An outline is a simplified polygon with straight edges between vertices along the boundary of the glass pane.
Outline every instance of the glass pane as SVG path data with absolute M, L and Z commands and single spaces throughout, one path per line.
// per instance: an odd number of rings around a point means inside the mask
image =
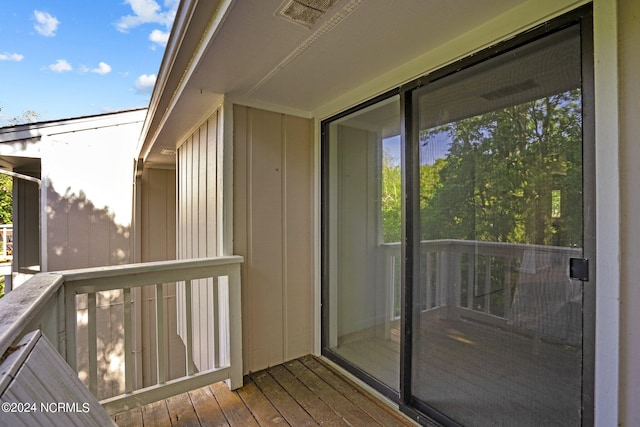
M 329 135 L 326 155 L 328 191 L 325 201 L 328 223 L 325 239 L 329 255 L 328 263 L 329 313 L 329 330 L 327 344 L 330 350 L 391 388 L 399 390 L 400 247 L 401 221 L 400 118 L 399 100 L 397 96 L 331 123 L 328 128 Z
M 578 28 L 570 28 L 430 84 L 414 93 L 420 155 L 419 262 L 420 276 L 414 285 L 412 393 L 415 397 L 463 425 L 484 426 L 507 425 L 521 426 L 580 425 L 581 400 L 582 296 L 581 285 L 568 277 L 569 258 L 582 255 L 582 137 L 580 35 Z

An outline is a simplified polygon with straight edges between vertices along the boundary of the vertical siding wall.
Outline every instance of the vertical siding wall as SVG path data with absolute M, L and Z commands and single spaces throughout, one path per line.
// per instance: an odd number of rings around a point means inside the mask
M 210 257 L 219 255 L 218 233 L 218 213 L 219 209 L 218 188 L 220 163 L 218 160 L 220 115 L 218 110 L 177 148 L 177 189 L 178 193 L 177 216 L 177 259 L 184 259 Z M 217 292 L 211 279 L 193 281 L 192 288 L 193 331 L 194 339 L 193 346 L 194 362 L 197 368 L 203 370 L 214 366 L 216 358 L 213 349 L 214 326 L 217 320 L 213 318 L 211 307 L 217 300 Z M 183 321 L 185 313 L 179 311 L 178 316 L 179 322 Z M 182 297 L 180 285 L 178 291 L 178 300 Z M 178 330 L 184 329 L 179 325 Z
M 244 371 L 255 371 L 311 352 L 313 348 L 313 291 L 312 270 L 313 238 L 312 230 L 313 176 L 313 125 L 311 120 L 235 105 L 234 110 L 234 190 L 234 253 L 245 257 L 242 273 L 243 345 Z
M 149 262 L 176 259 L 176 170 L 156 169 L 144 169 L 141 182 L 141 262 Z M 140 357 L 136 360 L 138 377 L 141 385 L 148 386 L 156 383 L 156 320 L 155 288 L 150 286 L 141 289 L 140 302 L 140 327 L 135 342 L 136 348 L 134 353 Z M 166 349 L 171 348 L 168 354 L 166 378 L 172 379 L 183 375 L 185 371 L 185 355 L 183 343 L 178 335 L 175 325 L 176 313 L 176 284 L 164 284 L 164 309 L 167 317 L 168 337 L 165 341 Z

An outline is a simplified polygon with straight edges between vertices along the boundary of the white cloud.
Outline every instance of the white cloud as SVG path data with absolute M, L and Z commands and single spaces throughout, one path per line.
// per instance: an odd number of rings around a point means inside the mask
M 160 30 L 156 29 L 151 32 L 148 39 L 155 43 L 164 47 L 167 43 L 170 33 L 171 32 L 164 32 Z
M 91 69 L 91 72 L 103 75 L 110 73 L 112 69 L 108 64 L 104 62 L 100 62 L 97 68 Z
M 8 53 L 4 52 L 6 53 L 0 53 L 0 61 L 6 61 L 19 62 L 23 60 L 24 56 L 20 54 L 16 53 Z
M 55 64 L 52 64 L 48 66 L 49 70 L 56 72 L 65 72 L 72 71 L 72 67 L 66 60 L 62 59 L 58 59 Z
M 175 17 L 177 7 L 179 2 L 172 0 L 163 2 L 167 9 L 165 10 L 154 0 L 124 0 L 131 8 L 134 14 L 124 16 L 115 24 L 118 31 L 125 32 L 132 28 L 145 24 L 159 24 L 163 25 L 168 29 L 171 25 Z
M 56 18 L 47 12 L 35 10 L 34 13 L 34 17 L 37 23 L 34 26 L 35 30 L 41 35 L 47 37 L 53 37 L 60 23 L 60 21 Z
M 154 74 L 149 75 L 143 74 L 138 77 L 133 85 L 138 93 L 150 94 L 153 90 L 156 80 L 156 75 Z

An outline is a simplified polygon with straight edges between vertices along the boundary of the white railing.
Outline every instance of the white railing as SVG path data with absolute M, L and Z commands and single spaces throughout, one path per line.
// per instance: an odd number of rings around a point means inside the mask
M 563 307 L 580 297 L 580 284 L 568 278 L 569 257 L 581 257 L 581 248 L 446 239 L 420 242 L 419 251 L 420 273 L 419 284 L 414 289 L 414 298 L 422 311 L 441 310 L 449 319 L 462 317 L 500 326 L 513 326 L 551 335 L 556 338 L 572 342 L 572 331 L 564 331 L 579 312 L 569 312 Z M 401 250 L 400 243 L 388 243 L 381 246 L 386 271 L 384 275 L 389 297 L 389 317 L 396 320 L 399 316 L 399 299 Z M 557 331 L 558 325 L 563 329 L 561 333 Z
M 83 269 L 39 274 L 0 300 L 0 356 L 31 330 L 40 329 L 72 368 L 78 373 L 77 347 L 78 315 L 78 295 L 86 295 L 87 311 L 86 324 L 88 339 L 88 387 L 97 396 L 98 383 L 98 350 L 96 297 L 100 292 L 120 290 L 123 296 L 124 382 L 124 393 L 101 401 L 106 410 L 111 413 L 152 402 L 225 379 L 231 389 L 242 387 L 242 372 L 240 278 L 240 266 L 244 259 L 240 255 L 214 258 L 159 262 Z M 210 308 L 228 316 L 216 326 L 221 330 L 214 334 L 223 342 L 216 342 L 214 351 L 224 353 L 220 359 L 222 364 L 196 373 L 193 361 L 193 331 L 191 307 L 191 281 L 212 277 L 207 286 L 224 287 L 225 301 L 219 301 Z M 156 384 L 134 390 L 134 354 L 132 343 L 134 324 L 132 317 L 132 290 L 150 285 L 155 288 L 156 344 Z M 165 375 L 168 351 L 165 345 L 167 322 L 163 294 L 164 284 L 184 282 L 183 305 L 185 320 L 183 338 L 186 364 L 184 377 L 168 380 Z
M 0 224 L 0 237 L 1 241 L 0 254 L 0 262 L 8 261 L 12 259 L 13 243 L 13 224 Z

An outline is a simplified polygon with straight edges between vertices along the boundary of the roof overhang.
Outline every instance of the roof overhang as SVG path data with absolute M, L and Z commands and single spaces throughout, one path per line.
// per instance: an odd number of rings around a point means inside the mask
M 574 7 L 581 1 L 561 0 L 562 5 L 541 5 L 538 0 L 366 0 L 337 0 L 325 13 L 306 25 L 282 16 L 282 12 L 293 0 L 182 0 L 157 80 L 139 147 L 140 156 L 149 164 L 174 164 L 174 156 L 161 156 L 161 150 L 173 150 L 224 100 L 312 118 L 337 99 L 359 87 L 393 73 L 420 57 L 443 46 L 515 9 L 547 8 L 556 11 L 562 8 Z M 388 87 L 402 83 L 394 80 Z M 311 0 L 295 0 L 305 4 Z
M 62 135 L 94 130 L 96 129 L 139 124 L 145 119 L 147 108 L 138 108 L 129 110 L 77 117 L 29 123 L 0 127 L 0 169 L 8 170 L 35 171 L 40 171 L 40 142 L 47 138 L 58 138 Z

